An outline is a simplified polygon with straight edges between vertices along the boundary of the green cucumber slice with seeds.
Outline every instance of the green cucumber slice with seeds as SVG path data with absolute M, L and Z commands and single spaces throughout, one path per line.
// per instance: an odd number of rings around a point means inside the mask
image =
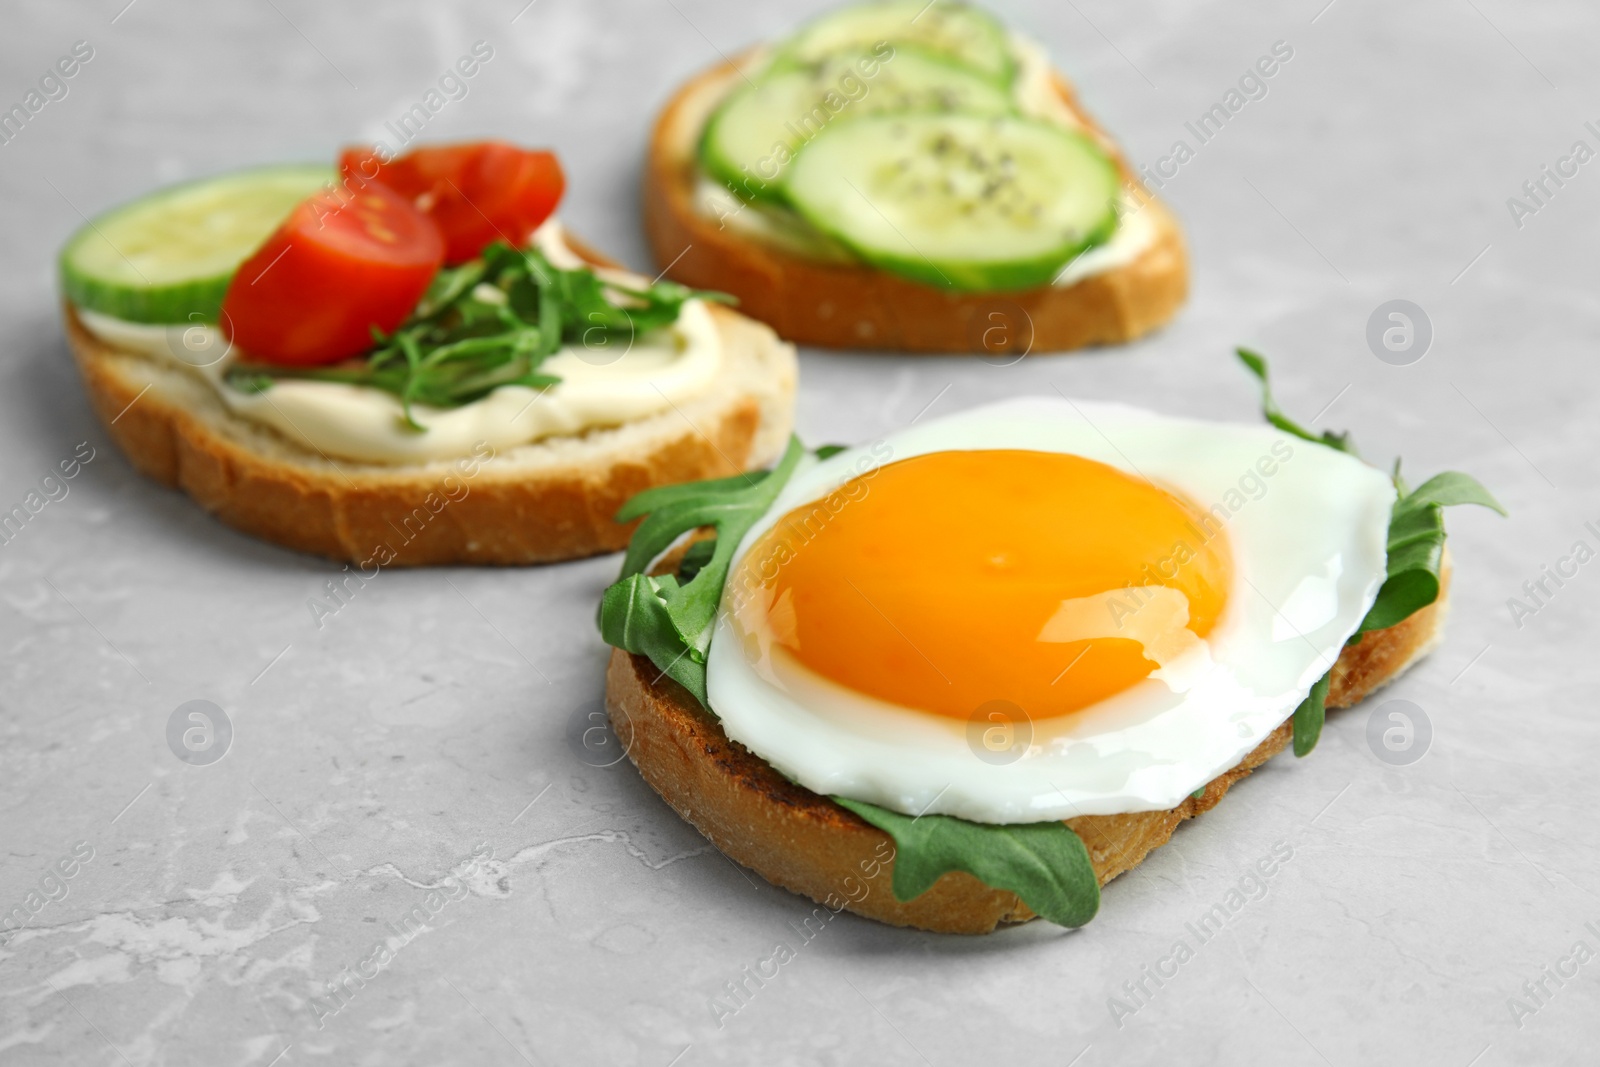
M 832 124 L 867 115 L 890 112 L 925 111 L 997 114 L 1016 111 L 1014 101 L 1004 88 L 942 55 L 904 45 L 884 59 L 872 52 L 845 52 L 802 66 L 780 67 L 734 92 L 708 122 L 701 146 L 702 160 L 709 174 L 746 199 L 771 199 L 780 196 L 781 177 L 797 150 Z
M 869 49 L 883 41 L 898 46 L 903 43 L 942 53 L 1001 85 L 1009 86 L 1017 68 L 1004 27 L 985 12 L 965 4 L 934 0 L 879 0 L 843 8 L 822 16 L 799 31 L 784 48 L 775 65 L 791 62 L 805 64 L 842 51 Z
M 59 259 L 63 294 L 78 307 L 137 323 L 216 322 L 224 295 L 235 271 L 306 198 L 333 182 L 336 173 L 327 166 L 301 165 L 256 168 L 171 187 L 111 210 L 86 223 L 69 239 Z
M 801 150 L 786 176 L 784 190 L 792 206 L 814 226 L 832 235 L 874 266 L 941 288 L 974 291 L 1016 290 L 1046 285 L 1077 255 L 1109 240 L 1116 226 L 1120 176 L 1112 159 L 1089 137 L 1040 120 L 1008 116 L 900 114 L 865 117 L 830 127 Z

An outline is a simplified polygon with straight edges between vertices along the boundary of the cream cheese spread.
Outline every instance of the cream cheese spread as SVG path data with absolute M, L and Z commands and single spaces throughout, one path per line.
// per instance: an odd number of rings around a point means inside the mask
M 569 345 L 547 359 L 539 369 L 562 380 L 544 389 L 505 385 L 476 401 L 452 408 L 412 407 L 422 432 L 407 425 L 399 398 L 377 388 L 343 383 L 282 379 L 256 394 L 227 385 L 225 374 L 238 357 L 217 328 L 209 325 L 157 325 L 129 322 L 82 309 L 77 314 L 90 333 L 106 343 L 205 378 L 232 414 L 271 428 L 304 447 L 327 456 L 380 464 L 415 464 L 469 455 L 481 441 L 499 452 L 550 437 L 623 424 L 693 400 L 707 391 L 723 366 L 724 352 L 718 327 L 704 301 L 690 299 L 672 326 L 601 346 Z M 586 265 L 569 247 L 559 224 L 552 219 L 534 234 L 535 243 L 558 267 L 571 268 Z M 629 273 L 601 268 L 595 272 L 605 280 L 637 289 L 650 281 Z

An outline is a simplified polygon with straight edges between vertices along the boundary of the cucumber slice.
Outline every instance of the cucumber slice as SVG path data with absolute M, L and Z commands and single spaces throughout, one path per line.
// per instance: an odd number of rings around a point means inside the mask
M 172 187 L 111 210 L 88 222 L 69 239 L 59 259 L 63 292 L 75 305 L 128 321 L 154 323 L 216 321 L 228 284 L 240 263 L 253 253 L 301 201 L 335 180 L 335 172 L 327 166 L 301 165 L 251 169 Z
M 843 52 L 802 67 L 779 68 L 733 93 L 708 122 L 701 146 L 702 162 L 712 176 L 748 199 L 778 197 L 781 176 L 797 150 L 831 124 L 861 116 L 894 111 L 961 111 L 985 114 L 1014 112 L 1016 105 L 1006 90 L 943 55 L 904 45 L 884 59 L 870 52 Z
M 1089 137 L 1040 120 L 1006 116 L 905 114 L 867 117 L 833 126 L 802 149 L 786 176 L 785 192 L 795 209 L 813 225 L 837 238 L 874 266 L 942 288 L 965 290 L 1011 290 L 1045 285 L 1078 254 L 1109 239 L 1116 226 L 1120 176 L 1113 161 Z
M 799 31 L 784 49 L 776 64 L 793 63 L 807 64 L 839 51 L 872 49 L 882 41 L 895 46 L 910 44 L 946 55 L 1003 86 L 1009 86 L 1017 69 L 1004 27 L 978 8 L 945 0 L 877 0 L 840 9 L 822 16 Z

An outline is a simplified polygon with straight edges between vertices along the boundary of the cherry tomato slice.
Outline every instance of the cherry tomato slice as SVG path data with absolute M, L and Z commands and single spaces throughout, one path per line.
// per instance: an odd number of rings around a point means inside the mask
M 341 155 L 341 169 L 351 187 L 375 180 L 414 200 L 439 226 L 446 242 L 446 263 L 457 264 L 477 257 L 487 245 L 498 238 L 516 247 L 524 247 L 533 231 L 553 213 L 564 191 L 564 177 L 554 153 L 523 149 L 499 140 L 421 147 L 384 164 L 373 149 L 350 148 Z
M 353 356 L 373 348 L 372 329 L 390 333 L 409 316 L 444 260 L 444 243 L 436 225 L 406 197 L 377 182 L 317 194 L 296 207 L 290 217 L 237 271 L 224 298 L 221 324 L 248 358 L 283 365 L 321 365 Z

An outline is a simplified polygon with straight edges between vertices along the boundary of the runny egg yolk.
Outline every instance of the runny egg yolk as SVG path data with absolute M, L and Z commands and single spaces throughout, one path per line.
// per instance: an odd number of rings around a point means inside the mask
M 842 485 L 834 494 L 789 512 L 750 547 L 733 576 L 733 613 L 748 648 L 766 645 L 834 683 L 896 705 L 964 719 L 992 700 L 1010 701 L 1035 720 L 1070 713 L 1120 692 L 1201 645 L 1226 608 L 1232 565 L 1226 539 L 1214 520 L 1174 493 L 1093 460 L 1069 454 L 1017 450 L 938 451 L 885 465 Z

